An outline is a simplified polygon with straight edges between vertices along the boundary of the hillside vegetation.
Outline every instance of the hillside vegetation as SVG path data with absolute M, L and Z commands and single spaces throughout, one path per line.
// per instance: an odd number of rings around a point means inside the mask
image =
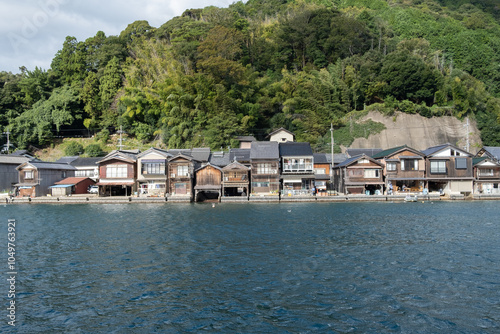
M 23 69 L 21 74 L 0 72 L 0 127 L 10 131 L 13 142 L 19 147 L 51 145 L 55 137 L 81 132 L 106 137 L 120 127 L 143 144 L 156 139 L 169 148 L 207 146 L 215 149 L 237 145 L 234 136 L 252 134 L 261 140 L 273 128 L 284 127 L 294 132 L 298 141 L 309 141 L 317 151 L 326 150 L 330 141 L 330 124 L 335 125 L 335 144 L 349 146 L 355 138 L 382 131 L 385 126 L 375 123 L 352 122 L 370 111 L 376 110 L 390 116 L 395 111 L 427 117 L 453 116 L 461 120 L 468 117 L 476 121 L 484 145 L 500 145 L 500 9 L 496 1 L 406 0 L 251 0 L 245 3 L 237 2 L 227 8 L 190 9 L 156 28 L 143 21 L 132 22 L 119 36 L 106 36 L 102 31 L 82 42 L 68 36 L 55 56 L 49 69 Z

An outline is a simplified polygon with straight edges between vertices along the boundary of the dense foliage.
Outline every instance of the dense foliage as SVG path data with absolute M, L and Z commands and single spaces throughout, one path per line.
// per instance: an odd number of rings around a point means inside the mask
M 102 31 L 84 41 L 67 37 L 48 70 L 23 68 L 20 74 L 0 72 L 0 127 L 11 132 L 11 138 L 18 147 L 48 144 L 63 131 L 82 129 L 105 136 L 120 126 L 131 135 L 144 142 L 159 138 L 170 148 L 205 146 L 217 148 L 237 145 L 234 136 L 252 134 L 261 139 L 272 129 L 282 126 L 294 132 L 298 140 L 311 142 L 317 150 L 325 149 L 329 141 L 330 123 L 336 128 L 336 143 L 348 145 L 354 136 L 382 130 L 373 124 L 353 126 L 352 119 L 358 110 L 375 109 L 388 113 L 398 110 L 409 113 L 418 113 L 426 117 L 449 115 L 476 118 L 485 145 L 498 145 L 500 141 L 497 129 L 500 111 L 500 11 L 495 1 L 397 0 L 251 0 L 235 3 L 228 8 L 209 7 L 189 10 L 158 28 L 151 27 L 145 20 L 131 23 L 119 36 L 106 36 Z M 90 150 L 94 156 L 99 149 L 95 147 Z

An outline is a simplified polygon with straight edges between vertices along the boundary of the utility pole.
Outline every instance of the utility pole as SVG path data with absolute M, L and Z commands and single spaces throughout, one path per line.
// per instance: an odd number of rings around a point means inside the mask
M 122 150 L 124 145 L 122 143 L 122 135 L 124 132 L 122 129 L 122 125 L 120 125 L 120 130 L 118 132 L 120 136 L 119 140 L 119 144 L 117 145 L 119 148 L 119 150 Z
M 334 160 L 334 145 L 333 128 L 333 123 L 331 123 L 331 129 L 330 127 L 331 135 L 331 163 L 330 180 L 333 187 L 333 178 Z
M 10 152 L 10 139 L 9 134 L 10 136 L 10 131 L 8 130 L 5 132 L 2 133 L 7 135 L 7 154 L 11 153 Z
M 464 125 L 466 128 L 466 151 L 469 152 L 470 145 L 469 136 L 469 117 L 467 117 L 466 122 L 466 124 Z

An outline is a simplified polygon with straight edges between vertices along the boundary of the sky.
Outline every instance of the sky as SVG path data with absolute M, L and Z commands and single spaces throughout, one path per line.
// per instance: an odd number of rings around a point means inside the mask
M 173 17 L 181 15 L 186 9 L 203 8 L 209 6 L 228 7 L 234 0 L 125 0 L 16 0 L 0 0 L 0 71 L 19 73 L 19 67 L 24 66 L 31 71 L 38 67 L 45 70 L 49 69 L 52 60 L 57 52 L 61 49 L 66 36 L 73 36 L 79 41 L 83 41 L 101 31 L 107 36 L 120 34 L 129 24 L 139 20 L 147 20 L 152 27 L 159 27 Z

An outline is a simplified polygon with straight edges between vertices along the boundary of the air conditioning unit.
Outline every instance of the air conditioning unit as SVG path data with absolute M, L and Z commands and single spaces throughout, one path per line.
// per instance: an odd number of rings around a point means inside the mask
M 174 174 L 173 172 L 171 175 L 171 178 L 175 178 L 176 176 L 175 172 Z

